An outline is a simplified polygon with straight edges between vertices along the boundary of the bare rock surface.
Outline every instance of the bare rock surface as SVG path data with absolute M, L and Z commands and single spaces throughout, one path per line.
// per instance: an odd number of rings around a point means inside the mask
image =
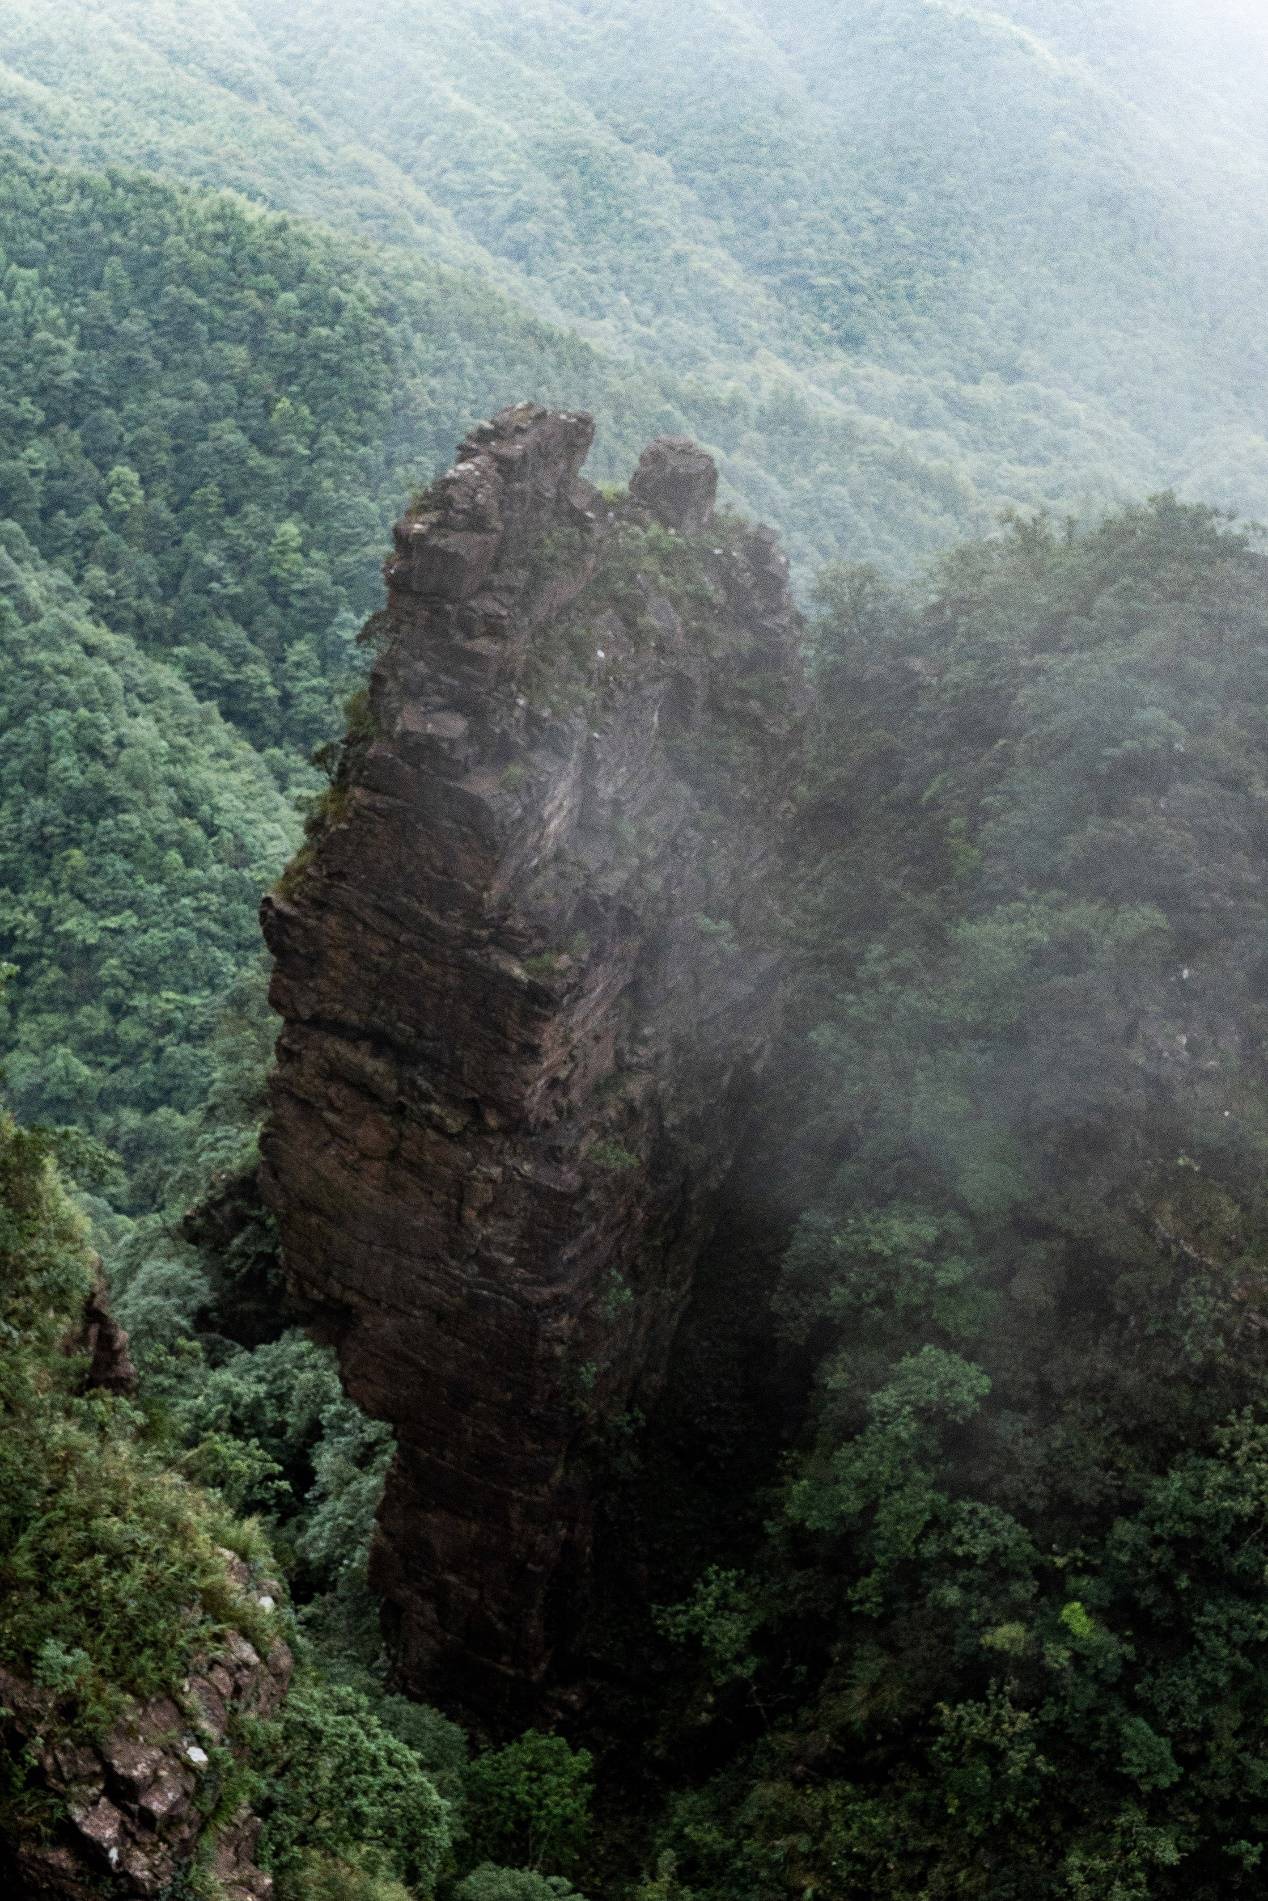
M 786 560 L 770 532 L 713 518 L 716 471 L 694 444 L 654 444 L 625 500 L 605 499 L 581 479 L 591 419 L 522 405 L 473 431 L 452 469 L 404 517 L 387 567 L 388 607 L 366 630 L 378 649 L 366 714 L 356 720 L 321 828 L 263 907 L 282 1029 L 263 1150 L 262 1191 L 278 1218 L 284 1268 L 321 1334 L 335 1342 L 349 1395 L 394 1428 L 397 1446 L 372 1559 L 407 1686 L 496 1718 L 531 1703 L 583 1604 L 594 1509 L 588 1449 L 610 1423 L 651 1404 L 780 1018 L 784 977 L 779 927 L 788 808 L 798 776 L 805 691 Z

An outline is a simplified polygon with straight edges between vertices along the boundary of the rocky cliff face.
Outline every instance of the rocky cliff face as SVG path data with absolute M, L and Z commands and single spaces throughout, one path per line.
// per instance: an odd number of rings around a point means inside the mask
M 398 1450 L 381 1513 L 374 1572 L 397 1626 L 398 1663 L 409 1686 L 509 1716 L 541 1680 L 583 1601 L 593 1514 L 587 1453 L 598 1429 L 651 1404 L 781 1012 L 782 830 L 798 773 L 803 690 L 786 562 L 770 532 L 716 518 L 714 466 L 690 443 L 666 440 L 647 451 L 626 497 L 607 499 L 579 478 L 593 429 L 588 418 L 522 406 L 475 430 L 452 469 L 398 524 L 385 611 L 369 627 L 379 657 L 314 838 L 263 909 L 282 1030 L 263 1151 L 263 1192 L 279 1218 L 285 1271 L 338 1351 L 351 1397 L 395 1428 Z

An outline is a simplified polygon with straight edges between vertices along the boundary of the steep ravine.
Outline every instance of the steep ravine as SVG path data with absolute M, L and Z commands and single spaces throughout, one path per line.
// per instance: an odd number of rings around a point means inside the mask
M 385 610 L 366 630 L 379 655 L 315 834 L 263 908 L 282 1029 L 263 1150 L 263 1192 L 278 1217 L 285 1271 L 319 1329 L 336 1343 L 349 1395 L 392 1425 L 398 1442 L 373 1556 L 405 1684 L 496 1720 L 529 1709 L 584 1604 L 595 1512 L 586 1449 L 611 1421 L 652 1405 L 783 1011 L 788 802 L 798 777 L 805 692 L 786 562 L 772 533 L 714 515 L 715 469 L 694 445 L 665 440 L 647 450 L 626 496 L 605 498 L 579 477 L 593 429 L 588 418 L 521 406 L 480 427 L 397 528 Z

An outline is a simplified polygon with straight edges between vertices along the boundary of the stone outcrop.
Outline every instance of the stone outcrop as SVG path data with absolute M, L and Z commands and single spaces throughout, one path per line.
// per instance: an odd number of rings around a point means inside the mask
M 56 1695 L 0 1667 L 0 1751 L 31 1752 L 28 1780 L 49 1806 L 50 1828 L 0 1845 L 0 1879 L 6 1893 L 68 1901 L 93 1901 L 104 1893 L 132 1897 L 160 1896 L 191 1866 L 201 1846 L 228 1756 L 235 1756 L 232 1720 L 241 1715 L 271 1716 L 280 1707 L 289 1684 L 293 1658 L 285 1643 L 275 1639 L 266 1659 L 236 1631 L 216 1654 L 203 1659 L 182 1686 L 179 1700 L 165 1695 L 131 1707 L 100 1742 L 68 1740 L 60 1723 Z M 238 1814 L 217 1831 L 210 1861 L 225 1901 L 269 1901 L 274 1883 L 253 1861 L 260 1825 L 253 1816 Z M 226 1570 L 237 1590 L 259 1596 L 239 1558 L 225 1551 Z
M 407 1687 L 510 1719 L 534 1696 L 583 1605 L 593 1513 L 587 1453 L 601 1427 L 651 1404 L 782 1012 L 783 831 L 798 772 L 804 691 L 786 561 L 771 532 L 713 518 L 716 471 L 695 446 L 671 439 L 647 451 L 627 498 L 606 499 L 579 477 L 593 431 L 589 418 L 524 405 L 475 430 L 450 470 L 398 524 L 385 610 L 366 629 L 379 654 L 315 835 L 263 908 L 282 1029 L 263 1149 L 262 1188 L 279 1221 L 284 1270 L 318 1330 L 336 1343 L 350 1396 L 394 1427 L 397 1444 L 372 1561 Z
M 703 532 L 713 519 L 718 479 L 713 460 L 687 438 L 662 438 L 645 449 L 630 484 L 630 495 L 665 527 L 691 534 Z
M 86 1390 L 100 1390 L 122 1396 L 132 1395 L 136 1389 L 137 1373 L 131 1357 L 128 1333 L 119 1324 L 112 1311 L 105 1276 L 99 1261 L 96 1266 L 92 1287 L 84 1305 L 81 1323 L 67 1344 L 68 1351 L 87 1360 L 83 1383 Z

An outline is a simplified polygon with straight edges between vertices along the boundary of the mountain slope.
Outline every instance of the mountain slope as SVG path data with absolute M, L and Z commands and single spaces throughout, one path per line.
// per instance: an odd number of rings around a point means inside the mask
M 258 892 L 292 850 L 297 826 L 292 806 L 247 744 L 167 668 L 103 627 L 63 575 L 41 562 L 15 524 L 0 524 L 0 701 L 5 709 L 0 764 L 0 961 L 18 968 L 3 1004 L 6 1079 L 15 1105 L 30 1120 L 77 1124 L 116 1148 L 131 1170 L 133 1195 L 153 1199 L 164 1170 L 178 1160 L 206 1085 L 207 1048 L 220 999 L 256 956 Z
M 55 13 L 19 0 L 0 35 L 1 123 L 17 148 L 93 165 L 118 160 L 247 193 L 362 234 L 397 257 L 450 265 L 602 350 L 600 437 L 623 420 L 626 363 L 661 389 L 686 428 L 711 444 L 744 504 L 781 522 L 802 560 L 841 552 L 909 562 L 1010 502 L 1045 500 L 1062 507 L 1172 484 L 1250 513 L 1268 512 L 1262 345 L 1255 314 L 1268 290 L 1268 252 L 1253 216 L 1267 173 L 1246 83 L 1214 29 L 1193 24 L 1152 40 L 1152 106 L 1138 80 L 1142 12 L 1120 0 L 1092 28 L 1075 0 L 978 9 L 925 0 L 892 5 L 712 0 L 687 12 L 658 0 L 506 6 L 371 0 L 293 10 L 265 0 L 174 8 L 163 0 L 73 0 Z M 530 392 L 573 406 L 585 397 L 567 384 Z M 487 406 L 530 393 L 501 385 Z

